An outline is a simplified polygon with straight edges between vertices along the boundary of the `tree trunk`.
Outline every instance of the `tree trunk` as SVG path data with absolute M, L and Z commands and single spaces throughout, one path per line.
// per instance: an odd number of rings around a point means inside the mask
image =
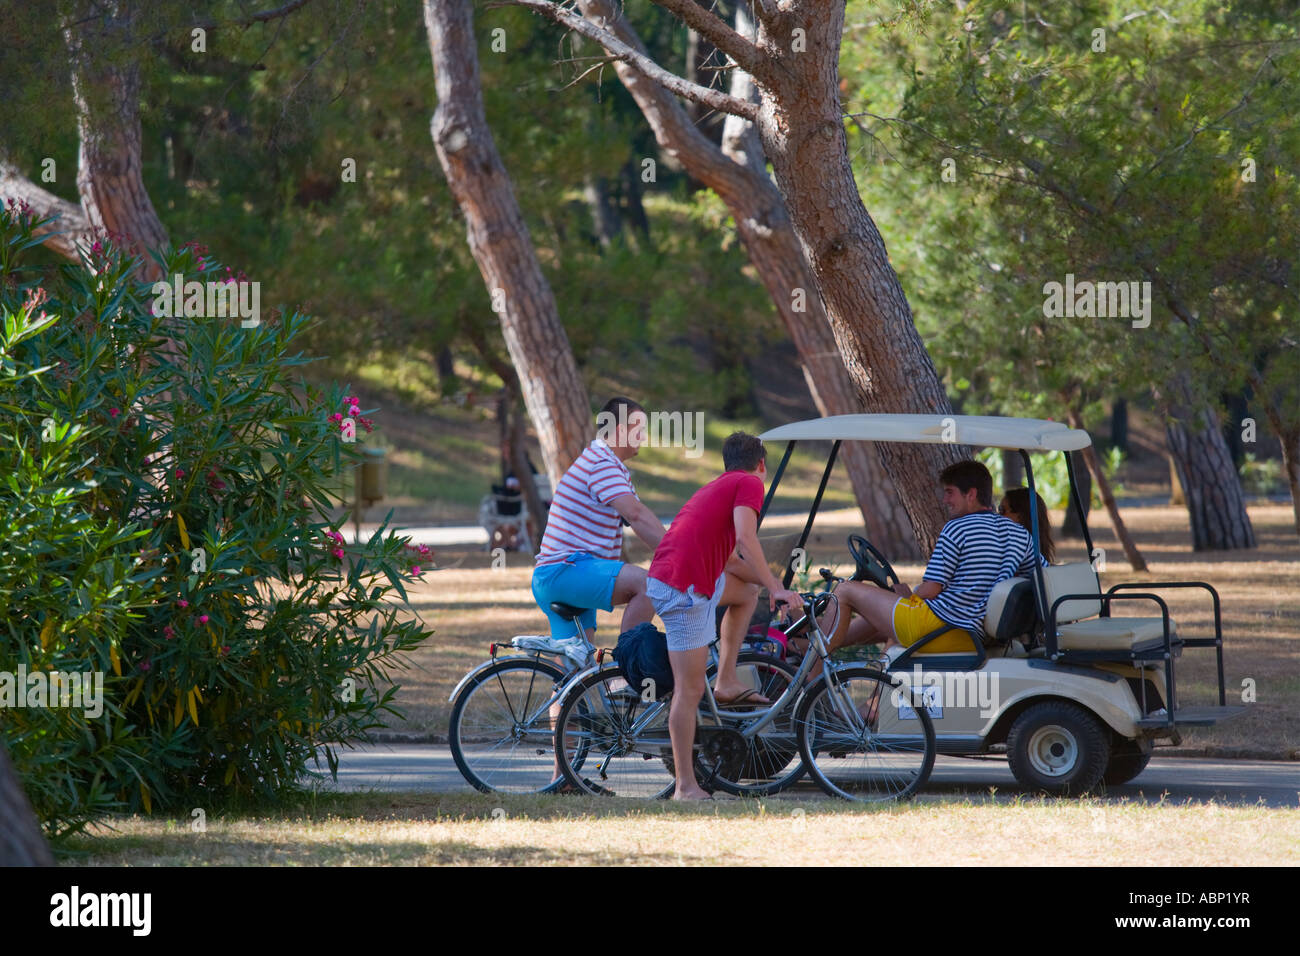
M 1177 464 L 1172 454 L 1166 454 L 1169 468 L 1171 489 L 1168 503 L 1172 506 L 1182 506 L 1186 505 L 1186 499 L 1178 472 Z
M 630 159 L 621 169 L 621 176 L 624 198 L 624 207 L 625 215 L 633 228 L 651 248 L 653 248 L 650 231 L 650 224 L 643 205 L 639 166 Z
M 37 820 L 27 799 L 12 763 L 4 746 L 0 743 L 0 867 L 31 866 L 54 866 L 53 857 Z
M 1117 538 L 1120 542 L 1132 570 L 1137 571 L 1149 570 L 1122 518 L 1111 488 L 1102 468 L 1094 447 L 1090 445 L 1081 452 L 1087 470 L 1097 484 L 1099 493 L 1109 516 Z M 1068 420 L 1072 428 L 1084 429 L 1084 423 L 1081 415 L 1072 408 L 1068 413 Z
M 1291 498 L 1296 532 L 1300 535 L 1300 427 L 1286 425 L 1276 404 L 1266 398 L 1264 402 L 1265 413 L 1280 443 L 1283 462 L 1283 468 Z
M 583 199 L 587 204 L 592 218 L 595 235 L 602 249 L 608 249 L 621 231 L 622 225 L 616 210 L 610 200 L 608 184 L 604 177 L 588 176 L 584 179 Z
M 1115 400 L 1112 406 L 1111 425 L 1111 445 L 1119 449 L 1123 454 L 1128 455 L 1129 451 L 1128 409 L 1127 400 L 1121 397 Z
M 584 448 L 594 430 L 587 391 L 559 316 L 552 290 L 543 275 L 507 173 L 498 154 L 485 117 L 470 0 L 425 0 L 423 7 L 435 75 L 438 104 L 430 127 L 437 154 L 452 192 L 466 218 L 469 245 L 498 314 L 507 348 L 519 379 L 553 487 Z
M 1085 518 L 1089 514 L 1091 505 L 1093 473 L 1082 452 L 1072 452 L 1073 457 L 1072 462 Z M 1065 510 L 1065 517 L 1062 524 L 1062 535 L 1068 537 L 1081 538 L 1083 534 L 1082 523 L 1071 500 Z M 1080 425 L 1074 427 L 1084 427 Z
M 1194 551 L 1253 548 L 1256 544 L 1255 535 L 1246 509 L 1240 481 L 1216 414 L 1211 408 L 1194 400 L 1184 377 L 1175 375 L 1164 398 L 1167 442 L 1185 498 L 1191 526 Z
M 1001 455 L 1003 470 L 1003 492 L 1010 489 L 1024 486 L 1025 481 L 1024 464 L 1018 451 L 1010 450 L 1002 450 Z
M 871 412 L 949 414 L 952 407 L 912 319 L 909 305 L 889 260 L 884 241 L 861 200 L 850 163 L 839 97 L 838 59 L 844 20 L 843 4 L 817 4 L 817 15 L 800 20 L 780 5 L 759 26 L 759 50 L 780 62 L 757 78 L 762 99 L 755 123 L 799 240 L 820 289 L 841 355 L 855 384 L 862 407 Z M 948 464 L 969 456 L 969 449 L 955 445 L 881 443 L 880 456 L 906 504 L 914 532 L 928 552 L 946 518 L 934 490 L 938 472 Z M 796 35 L 806 44 L 804 50 L 791 53 Z M 808 14 L 808 3 L 797 12 Z
M 669 92 L 624 61 L 614 63 L 618 76 L 640 108 L 661 147 L 694 177 L 717 193 L 731 211 L 748 256 L 772 298 L 797 351 L 814 402 L 822 416 L 863 412 L 855 385 L 845 369 L 816 286 L 790 222 L 783 199 L 766 173 L 761 144 L 749 121 L 729 116 L 723 131 L 723 149 L 719 149 L 691 123 L 690 118 Z M 885 552 L 901 559 L 921 556 L 911 520 L 871 444 L 847 441 L 840 449 L 863 516 L 867 535 Z M 644 49 L 638 36 L 609 0 L 579 0 L 583 15 L 638 51 Z M 739 68 L 732 75 L 732 94 L 748 100 L 753 81 Z M 932 475 L 915 506 L 921 512 L 937 500 Z M 745 14 L 738 10 L 738 32 L 745 32 Z
M 72 88 L 80 140 L 77 186 L 88 222 L 136 253 L 165 248 L 169 239 L 145 188 L 142 176 L 141 126 L 139 115 L 140 80 L 138 64 L 133 60 L 121 61 L 121 54 L 132 31 L 132 19 L 140 14 L 129 6 L 110 5 L 112 11 L 105 17 L 97 4 L 78 4 L 79 17 L 64 33 L 72 63 Z M 146 254 L 139 273 L 146 282 L 160 279 L 163 270 Z

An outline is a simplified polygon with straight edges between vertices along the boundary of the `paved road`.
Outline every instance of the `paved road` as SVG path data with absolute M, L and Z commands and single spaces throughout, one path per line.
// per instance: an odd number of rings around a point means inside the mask
M 1109 789 L 1108 798 L 1183 803 L 1219 802 L 1293 807 L 1300 803 L 1300 763 L 1192 758 L 1156 757 L 1134 783 Z M 341 753 L 337 786 L 327 780 L 326 787 L 346 791 L 367 790 L 441 792 L 473 792 L 461 776 L 445 744 L 377 744 Z M 1022 792 L 1003 759 L 965 759 L 940 756 L 924 793 L 927 798 L 962 795 L 990 798 L 990 788 L 996 788 L 994 799 L 1010 799 Z M 815 784 L 804 781 L 774 799 L 806 800 L 823 796 Z

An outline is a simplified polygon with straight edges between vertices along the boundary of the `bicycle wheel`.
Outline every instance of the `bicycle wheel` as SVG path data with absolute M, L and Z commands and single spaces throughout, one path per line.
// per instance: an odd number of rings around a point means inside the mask
M 562 779 L 556 768 L 554 749 L 554 722 L 551 715 L 566 672 L 544 659 L 533 657 L 505 657 L 486 668 L 465 685 L 453 705 L 449 729 L 450 748 L 457 767 L 468 782 L 481 792 L 533 793 L 548 792 L 558 787 Z
M 589 794 L 639 798 L 661 798 L 671 794 L 676 783 L 671 768 L 671 742 L 667 725 L 669 701 L 646 701 L 628 685 L 616 664 L 590 672 L 580 679 L 561 705 L 556 733 L 556 748 L 561 771 L 572 787 Z
M 718 789 L 733 795 L 754 797 L 774 794 L 790 786 L 803 776 L 805 771 L 793 718 L 795 708 L 792 701 L 787 709 L 758 734 L 744 739 L 744 747 L 727 752 L 725 742 L 715 749 L 706 748 L 700 760 L 711 777 L 710 783 Z M 760 652 L 741 652 L 737 661 L 737 670 L 740 680 L 774 703 L 793 681 L 796 670 L 781 660 Z M 723 718 L 723 726 L 740 732 L 766 715 L 766 708 L 759 708 L 753 717 Z M 701 711 L 701 720 L 712 721 L 712 716 Z
M 889 677 L 866 665 L 847 665 L 823 677 L 807 691 L 795 717 L 802 759 L 809 773 L 828 794 L 861 803 L 909 799 L 924 785 L 932 770 L 936 753 L 936 741 L 931 717 L 920 703 L 908 712 L 904 706 L 913 704 L 912 694 L 904 685 L 896 690 Z

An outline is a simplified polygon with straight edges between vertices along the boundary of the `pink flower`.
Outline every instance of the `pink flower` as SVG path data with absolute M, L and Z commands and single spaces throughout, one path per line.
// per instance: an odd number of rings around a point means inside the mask
M 359 398 L 355 396 L 350 396 L 345 399 L 345 404 L 352 405 L 359 405 Z
M 412 573 L 417 575 L 421 573 L 421 568 L 417 565 L 411 568 Z
M 358 405 L 354 405 L 349 408 L 348 414 L 352 417 L 357 417 L 360 413 L 360 409 Z
M 170 625 L 166 625 L 163 629 L 165 639 L 170 640 L 174 638 L 175 632 Z
M 223 645 L 220 649 L 220 655 L 224 657 L 228 655 L 231 648 L 227 645 Z
M 175 474 L 177 478 L 183 478 L 185 474 L 184 469 L 178 467 L 175 470 Z
M 111 417 L 116 418 L 120 414 L 120 410 L 116 407 L 112 407 L 109 412 Z
M 329 420 L 335 422 L 340 422 L 344 416 L 340 413 L 335 413 L 329 416 Z
M 146 660 L 146 661 L 139 663 L 139 670 L 143 672 L 147 672 L 151 669 L 151 665 L 150 661 Z
M 198 619 L 200 624 L 205 625 L 209 622 L 209 616 L 205 614 L 201 614 Z
M 179 599 L 177 602 L 178 606 L 182 608 L 186 608 L 189 606 L 189 602 L 184 599 Z
M 335 558 L 342 560 L 344 556 L 344 551 L 340 548 L 341 549 L 334 549 L 332 553 Z

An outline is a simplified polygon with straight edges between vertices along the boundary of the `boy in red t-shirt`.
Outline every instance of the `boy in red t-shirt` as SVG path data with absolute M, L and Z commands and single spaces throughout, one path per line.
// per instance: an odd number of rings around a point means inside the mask
M 782 587 L 766 564 L 757 536 L 757 521 L 764 497 L 765 449 L 758 437 L 735 431 L 723 444 L 724 474 L 698 490 L 680 510 L 657 547 L 649 569 L 646 592 L 664 624 L 675 686 L 668 720 L 677 777 L 675 800 L 709 798 L 695 779 L 692 754 L 697 710 L 704 692 L 709 645 L 715 637 L 715 609 L 720 605 L 729 607 L 723 621 L 720 660 L 715 692 L 720 704 L 767 703 L 763 698 L 739 681 L 736 662 L 752 599 L 752 583 L 762 583 L 768 588 L 770 608 L 775 611 L 776 601 L 786 601 L 788 613 L 802 609 L 801 596 Z

